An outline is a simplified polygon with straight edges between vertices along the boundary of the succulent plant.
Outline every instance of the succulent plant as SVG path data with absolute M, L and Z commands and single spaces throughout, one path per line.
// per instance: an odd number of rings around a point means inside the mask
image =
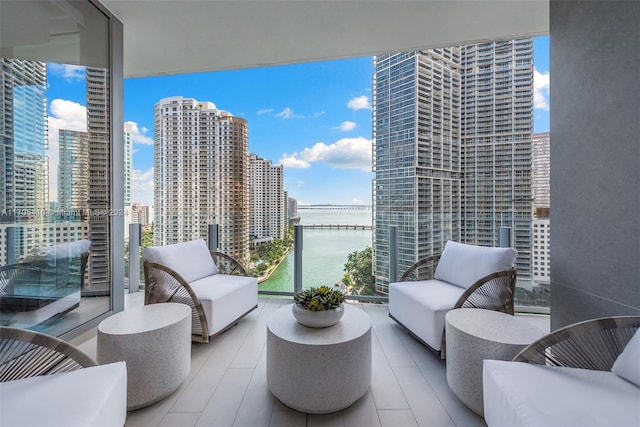
M 321 311 L 334 309 L 338 307 L 345 301 L 345 294 L 337 288 L 334 288 L 324 285 L 319 287 L 312 287 L 304 290 L 294 295 L 294 302 L 300 307 L 312 311 Z

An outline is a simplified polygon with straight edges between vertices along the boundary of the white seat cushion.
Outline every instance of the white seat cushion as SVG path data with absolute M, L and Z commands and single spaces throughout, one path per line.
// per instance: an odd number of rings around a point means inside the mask
M 75 371 L 0 383 L 0 423 L 3 427 L 16 426 L 81 426 L 123 426 L 127 415 L 127 378 L 125 361 L 81 369 Z
M 484 419 L 490 427 L 501 426 L 543 426 L 547 427 L 562 426 L 638 426 L 640 421 L 640 388 L 608 371 L 599 371 L 573 368 L 544 366 L 519 362 L 485 360 L 483 364 Z
M 638 329 L 625 347 L 622 353 L 618 357 L 614 363 L 611 370 L 613 373 L 626 380 L 640 387 L 640 329 Z
M 402 282 L 390 283 L 389 288 L 389 311 L 392 316 L 406 327 L 414 334 L 438 352 L 441 348 L 441 342 L 444 331 L 446 312 L 452 309 L 466 289 L 436 280 L 428 281 Z
M 512 248 L 487 247 L 464 244 L 448 240 L 438 263 L 434 274 L 434 278 L 466 289 L 480 279 L 492 273 L 509 269 L 513 267 L 518 252 Z
M 206 244 L 203 239 L 197 239 L 191 241 L 163 246 L 152 247 L 148 247 L 143 250 L 143 258 L 151 262 L 158 263 L 170 268 L 179 274 L 187 283 L 218 273 L 218 269 L 213 260 Z
M 216 334 L 256 306 L 258 302 L 258 291 L 257 279 L 253 277 L 227 275 L 223 274 L 217 274 L 194 281 L 190 284 L 200 301 L 206 316 L 210 335 Z

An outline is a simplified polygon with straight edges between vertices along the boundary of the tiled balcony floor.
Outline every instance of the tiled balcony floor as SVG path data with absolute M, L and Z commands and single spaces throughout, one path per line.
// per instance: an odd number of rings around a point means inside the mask
M 127 427 L 144 426 L 333 426 L 485 426 L 484 420 L 465 407 L 450 390 L 446 380 L 445 362 L 410 336 L 406 330 L 389 318 L 387 305 L 356 304 L 370 315 L 372 326 L 372 350 L 373 366 L 371 386 L 368 392 L 352 406 L 337 413 L 325 415 L 308 415 L 291 410 L 278 401 L 268 390 L 266 379 L 266 326 L 270 315 L 282 305 L 291 303 L 291 299 L 260 298 L 258 307 L 228 331 L 216 337 L 208 344 L 192 344 L 192 364 L 189 376 L 177 391 L 165 399 L 149 407 L 129 412 L 126 422 Z M 95 329 L 79 347 L 95 358 L 96 342 Z M 128 295 L 127 306 L 142 304 L 142 294 Z

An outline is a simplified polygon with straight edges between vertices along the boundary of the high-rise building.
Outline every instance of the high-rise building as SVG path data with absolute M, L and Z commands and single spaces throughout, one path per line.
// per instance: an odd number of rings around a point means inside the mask
M 531 136 L 533 128 L 533 43 L 531 38 L 508 41 L 500 41 L 466 46 L 461 49 L 462 83 L 461 91 L 462 107 L 462 162 L 463 168 L 462 241 L 483 246 L 498 246 L 498 227 L 505 226 L 512 228 L 512 245 L 518 252 L 516 263 L 519 279 L 531 279 L 532 207 L 531 182 Z
M 247 121 L 218 109 L 212 102 L 200 102 L 194 99 L 179 97 L 162 98 L 155 106 L 155 139 L 154 162 L 155 185 L 154 198 L 154 238 L 156 246 L 185 241 L 195 238 L 207 238 L 209 224 L 219 224 L 219 247 L 221 251 L 241 261 L 249 259 L 249 173 L 248 128 Z
M 88 199 L 89 219 L 89 238 L 91 242 L 91 248 L 88 269 L 90 279 L 88 289 L 83 290 L 83 294 L 98 295 L 107 293 L 110 288 L 110 273 L 109 269 L 110 245 L 110 219 L 109 214 L 111 206 L 110 187 L 110 152 L 109 81 L 108 70 L 104 68 L 92 67 L 86 67 L 86 74 L 87 130 L 89 142 L 88 146 L 89 154 L 89 195 Z
M 58 187 L 58 207 L 62 214 L 66 216 L 70 215 L 74 212 L 86 211 L 88 208 L 89 189 L 88 148 L 88 136 L 87 132 L 60 129 L 58 138 L 59 142 Z
M 132 218 L 132 205 L 131 190 L 132 168 L 132 151 L 133 147 L 132 134 L 133 132 L 131 123 L 125 123 L 124 132 L 124 213 L 124 236 L 127 241 L 129 237 L 129 225 L 133 223 Z
M 549 286 L 550 282 L 550 222 L 549 218 L 534 218 L 533 223 L 533 237 L 532 260 L 532 277 L 534 286 L 544 285 Z
M 288 196 L 288 192 L 287 191 L 287 196 L 288 212 L 287 210 L 288 223 L 291 225 L 299 223 L 300 219 L 298 213 L 298 204 L 297 199 Z
M 373 184 L 374 226 L 374 272 L 377 292 L 386 293 L 389 277 L 390 226 L 396 226 L 397 276 L 419 259 L 439 253 L 448 239 L 486 246 L 498 246 L 498 226 L 512 226 L 515 247 L 519 252 L 517 263 L 520 276 L 531 277 L 531 148 L 533 73 L 531 38 L 378 56 L 374 58 L 373 101 L 374 180 Z
M 288 207 L 286 194 L 283 187 L 283 165 L 274 166 L 270 160 L 259 157 L 255 154 L 250 154 L 249 159 L 250 181 L 250 235 L 255 239 L 284 239 L 288 221 L 287 214 Z
M 131 223 L 137 224 L 141 224 L 142 228 L 150 227 L 151 223 L 151 211 L 150 207 L 141 202 L 132 202 L 131 212 Z
M 46 63 L 36 61 L 1 58 L 0 83 L 1 98 L 0 107 L 0 131 L 0 164 L 3 173 L 0 185 L 0 222 L 24 221 L 28 222 L 45 220 L 45 213 L 48 208 L 48 158 L 46 154 L 47 144 L 47 114 L 45 94 L 46 84 Z
M 545 133 L 532 134 L 532 187 L 533 205 L 536 212 L 541 211 L 542 216 L 545 216 L 545 209 L 550 209 L 550 133 Z
M 390 226 L 395 226 L 397 235 L 397 267 L 400 275 L 417 260 L 441 251 L 447 239 L 460 240 L 461 167 L 460 162 L 460 48 L 449 48 L 378 56 L 374 58 L 375 71 L 373 83 L 373 167 L 375 178 L 373 183 L 374 247 L 374 265 L 377 291 L 386 293 L 389 280 L 390 241 L 389 236 Z

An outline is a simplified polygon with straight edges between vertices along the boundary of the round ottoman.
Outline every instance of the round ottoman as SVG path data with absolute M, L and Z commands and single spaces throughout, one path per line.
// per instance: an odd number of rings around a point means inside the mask
M 97 345 L 97 361 L 101 364 L 122 361 L 126 361 L 128 394 L 127 401 L 127 410 L 135 410 L 152 404 L 166 397 L 178 388 L 190 371 L 191 357 L 191 309 L 188 305 L 173 303 L 161 303 L 132 308 L 116 314 L 102 321 L 98 326 Z
M 451 389 L 465 405 L 479 415 L 483 415 L 483 389 L 482 385 L 483 365 L 483 360 L 487 359 L 502 360 L 511 360 L 527 345 L 545 335 L 544 331 L 535 327 L 522 318 L 500 312 L 482 309 L 463 308 L 449 311 L 446 315 L 446 369 L 447 381 Z
M 292 313 L 292 305 L 287 305 L 279 309 L 269 320 L 267 328 L 267 381 L 270 391 L 285 405 L 297 411 L 313 414 L 321 414 L 339 411 L 351 405 L 364 395 L 370 386 L 372 367 L 371 338 L 371 325 L 368 315 L 361 310 L 348 304 L 344 304 L 345 311 L 341 320 L 335 325 L 325 328 L 312 328 L 301 325 L 295 319 Z

